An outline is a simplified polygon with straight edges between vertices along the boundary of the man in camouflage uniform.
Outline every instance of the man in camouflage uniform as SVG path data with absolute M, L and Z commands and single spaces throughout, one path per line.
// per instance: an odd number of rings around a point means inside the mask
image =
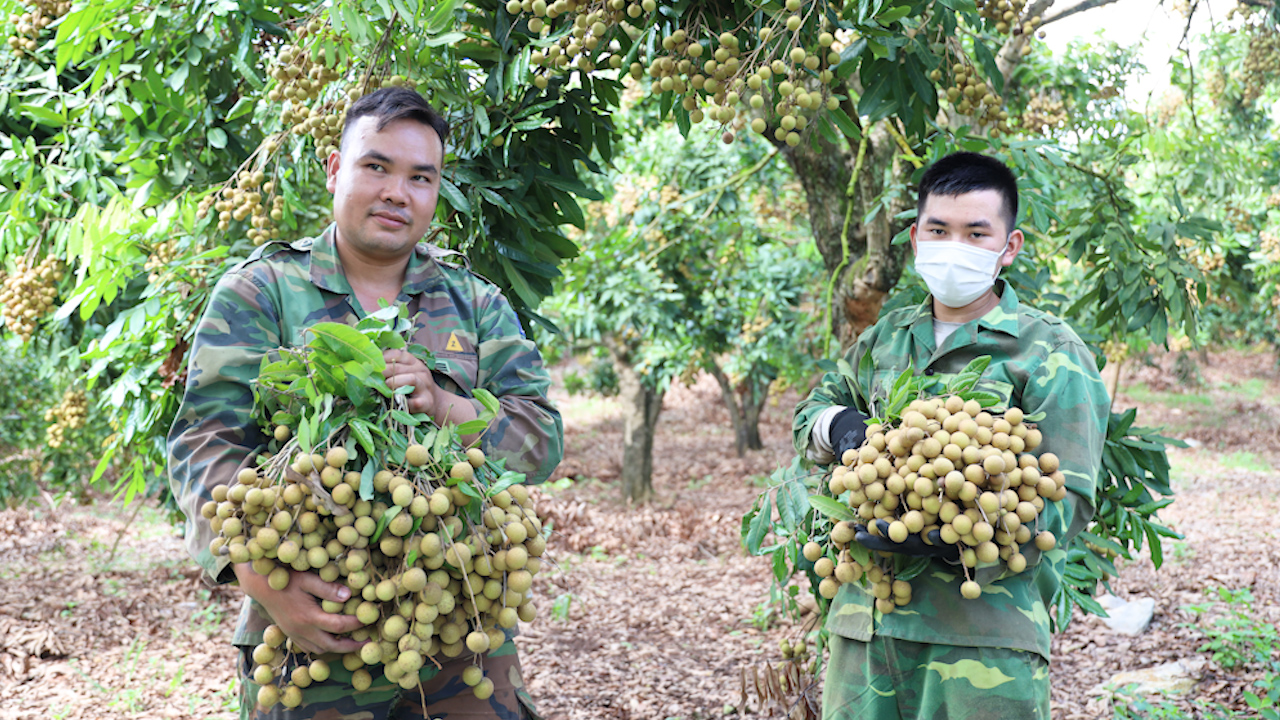
M 446 661 L 439 672 L 430 662 L 421 672 L 420 691 L 404 692 L 381 676 L 365 692 L 355 692 L 341 662 L 331 662 L 333 677 L 304 690 L 304 705 L 290 710 L 277 705 L 267 712 L 255 707 L 257 688 L 247 676 L 253 665 L 249 653 L 271 621 L 277 625 L 303 650 L 317 654 L 354 652 L 363 644 L 345 636 L 362 625 L 355 617 L 323 612 L 320 600 L 346 601 L 350 593 L 342 582 L 326 583 L 315 572 L 294 573 L 285 591 L 273 591 L 247 564 L 235 565 L 208 550 L 214 534 L 199 510 L 215 486 L 234 478 L 267 444 L 253 416 L 252 385 L 265 352 L 305 344 L 304 329 L 322 321 L 353 324 L 384 302 L 405 306 L 417 325 L 411 340 L 433 352 L 441 368 L 433 372 L 407 351 L 386 351 L 386 381 L 391 388 L 413 385 L 408 408 L 457 424 L 476 418 L 481 408 L 472 391 L 483 387 L 497 397 L 502 408 L 480 441 L 486 454 L 527 475 L 529 482 L 543 482 L 562 458 L 563 432 L 559 413 L 545 395 L 550 382 L 536 347 L 525 338 L 517 317 L 497 288 L 466 270 L 442 261 L 443 252 L 420 242 L 435 215 L 448 125 L 418 93 L 403 89 L 386 89 L 362 98 L 348 110 L 341 149 L 327 160 L 327 187 L 334 195 L 334 223 L 320 237 L 263 249 L 225 275 L 215 287 L 194 339 L 185 396 L 168 440 L 172 489 L 187 518 L 186 543 L 211 584 L 238 581 L 247 596 L 233 641 L 241 650 L 242 718 L 442 718 L 516 718 L 533 716 L 511 640 L 485 659 L 485 674 L 495 682 L 495 694 L 487 701 L 478 700 L 460 678 L 469 660 Z
M 829 374 L 796 409 L 793 426 L 796 448 L 818 463 L 832 463 L 844 450 L 861 445 L 872 402 L 883 402 L 895 378 L 908 367 L 937 380 L 938 395 L 948 379 L 977 357 L 992 357 L 977 387 L 1000 397 L 995 413 L 1015 405 L 1030 415 L 1044 413 L 1040 451 L 1058 455 L 1068 491 L 1063 501 L 1047 502 L 1038 524 L 1058 537 L 1057 548 L 1042 554 L 1031 545 L 1022 547 L 1029 567 L 1020 574 L 1007 574 L 1003 561 L 977 569 L 975 578 L 982 586 L 981 598 L 966 601 L 958 590 L 963 577 L 944 549 L 859 533 L 859 541 L 874 549 L 935 556 L 927 570 L 912 580 L 911 603 L 887 615 L 876 610 L 873 595 L 859 584 L 843 584 L 828 613 L 831 657 L 825 680 L 822 717 L 829 719 L 1049 719 L 1050 604 L 1063 576 L 1066 543 L 1090 521 L 1110 401 L 1092 356 L 1074 332 L 1060 320 L 1020 303 L 1011 287 L 994 278 L 1001 267 L 1010 266 L 1023 244 L 1023 234 L 1013 226 L 1017 213 L 1017 186 L 1013 174 L 998 160 L 971 153 L 956 153 L 936 162 L 921 179 L 917 220 L 909 229 L 917 267 L 933 294 L 923 305 L 892 311 L 860 336 L 846 359 L 858 373 L 855 395 L 840 374 Z M 868 353 L 874 364 L 868 372 L 861 364 Z

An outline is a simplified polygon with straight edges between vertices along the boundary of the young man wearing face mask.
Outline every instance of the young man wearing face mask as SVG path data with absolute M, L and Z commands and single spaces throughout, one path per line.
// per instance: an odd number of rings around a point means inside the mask
M 1018 189 L 1012 172 L 1000 161 L 974 153 L 954 153 L 933 164 L 920 181 L 917 219 L 910 232 L 916 267 L 932 293 L 923 305 L 891 311 L 863 334 L 845 357 L 858 374 L 855 384 L 832 372 L 797 407 L 792 428 L 797 449 L 819 464 L 830 464 L 864 441 L 867 418 L 906 368 L 933 380 L 933 394 L 944 394 L 947 381 L 978 356 L 992 358 L 977 387 L 1001 398 L 992 412 L 1015 406 L 1036 417 L 1044 439 L 1037 451 L 1058 455 L 1068 491 L 1062 500 L 1047 502 L 1038 524 L 1058 537 L 1058 547 L 1042 554 L 1032 546 L 1021 548 L 1029 567 L 1019 574 L 1009 574 L 1002 560 L 970 571 L 983 588 L 981 597 L 967 601 L 958 592 L 963 576 L 953 545 L 925 543 L 913 537 L 900 544 L 858 528 L 857 541 L 875 551 L 932 557 L 931 567 L 911 580 L 911 603 L 887 615 L 876 610 L 869 590 L 856 583 L 843 585 L 827 613 L 831 655 L 824 686 L 823 719 L 918 719 L 942 717 L 1024 720 L 1049 718 L 1049 607 L 1063 575 L 1067 544 L 1092 518 L 1094 493 L 1110 402 L 1092 356 L 1074 332 L 1059 320 L 1019 302 L 1013 289 L 997 278 L 1000 268 L 1010 266 L 1024 244 L 1023 234 L 1015 228 Z

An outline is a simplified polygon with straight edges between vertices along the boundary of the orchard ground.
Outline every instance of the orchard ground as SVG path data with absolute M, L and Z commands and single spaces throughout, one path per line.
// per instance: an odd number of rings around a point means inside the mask
M 743 717 L 782 717 L 776 709 L 760 709 L 754 691 L 741 697 L 741 672 L 780 662 L 779 640 L 799 638 L 805 626 L 775 613 L 768 602 L 770 571 L 764 560 L 745 556 L 739 541 L 739 519 L 765 485 L 767 475 L 791 456 L 789 426 L 794 389 L 769 407 L 760 427 L 767 448 L 740 460 L 734 455 L 732 432 L 714 381 L 703 377 L 695 386 L 668 392 L 655 449 L 655 503 L 631 508 L 619 496 L 621 422 L 614 400 L 557 394 L 566 424 L 567 456 L 539 500 L 555 527 L 549 552 L 554 561 L 535 582 L 539 618 L 519 636 L 526 681 L 544 716 L 558 720 Z M 102 502 L 38 506 L 0 512 L 0 719 L 233 718 L 236 710 L 230 637 L 240 599 L 236 588 L 205 589 L 164 514 L 150 506 L 126 508 Z M 1280 372 L 1271 352 L 1226 351 L 1208 354 L 1192 373 L 1171 354 L 1125 368 L 1116 408 L 1139 406 L 1139 425 L 1160 426 L 1193 446 L 1171 451 L 1177 500 L 1160 518 L 1186 538 L 1166 543 L 1164 567 L 1156 571 L 1146 555 L 1125 564 L 1111 588 L 1120 598 L 1153 597 L 1156 615 L 1148 631 L 1138 636 L 1118 635 L 1094 618 L 1079 616 L 1053 641 L 1053 720 L 1081 720 L 1116 716 L 1107 683 L 1117 673 L 1198 657 L 1206 660 L 1189 695 L 1163 700 L 1193 718 L 1197 699 L 1245 712 L 1242 693 L 1261 674 L 1257 668 L 1225 669 L 1197 649 L 1206 641 L 1202 631 L 1227 605 L 1197 616 L 1187 606 L 1206 603 L 1213 588 L 1252 591 L 1251 618 L 1262 626 L 1280 624 L 1280 498 Z

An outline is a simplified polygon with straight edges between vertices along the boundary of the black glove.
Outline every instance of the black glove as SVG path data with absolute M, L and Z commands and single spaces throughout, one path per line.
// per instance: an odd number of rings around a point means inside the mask
M 883 519 L 875 520 L 881 536 L 871 534 L 865 525 L 855 525 L 855 540 L 870 550 L 896 553 L 920 557 L 933 557 L 952 562 L 959 560 L 960 552 L 957 546 L 945 543 L 941 540 L 939 530 L 933 530 L 928 533 L 929 544 L 915 534 L 909 534 L 905 542 L 897 543 L 888 537 L 889 521 Z
M 837 460 L 841 460 L 846 450 L 859 448 L 865 441 L 867 428 L 866 421 L 869 417 L 853 407 L 849 407 L 839 413 L 833 418 L 830 428 L 830 440 Z

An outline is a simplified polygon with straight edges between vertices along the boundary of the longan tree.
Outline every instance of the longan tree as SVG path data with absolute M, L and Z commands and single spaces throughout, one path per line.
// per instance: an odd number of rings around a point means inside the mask
M 559 262 L 577 252 L 561 228 L 583 220 L 577 197 L 595 197 L 579 177 L 612 155 L 608 108 L 616 102 L 618 84 L 608 77 L 560 77 L 534 84 L 528 71 L 536 35 L 516 31 L 512 17 L 495 4 L 447 2 L 294 3 L 271 0 L 233 4 L 111 2 L 6 4 L 11 51 L 0 63 L 0 235 L 5 329 L 39 354 L 57 346 L 78 348 L 92 401 L 111 409 L 110 429 L 98 475 L 117 460 L 130 496 L 163 467 L 163 439 L 181 394 L 189 338 L 214 279 L 262 245 L 314 235 L 328 223 L 322 159 L 338 145 L 345 109 L 362 94 L 387 85 L 414 86 L 442 110 L 453 125 L 432 242 L 465 252 L 473 269 L 504 287 L 526 323 L 538 323 L 537 305 L 551 291 Z

